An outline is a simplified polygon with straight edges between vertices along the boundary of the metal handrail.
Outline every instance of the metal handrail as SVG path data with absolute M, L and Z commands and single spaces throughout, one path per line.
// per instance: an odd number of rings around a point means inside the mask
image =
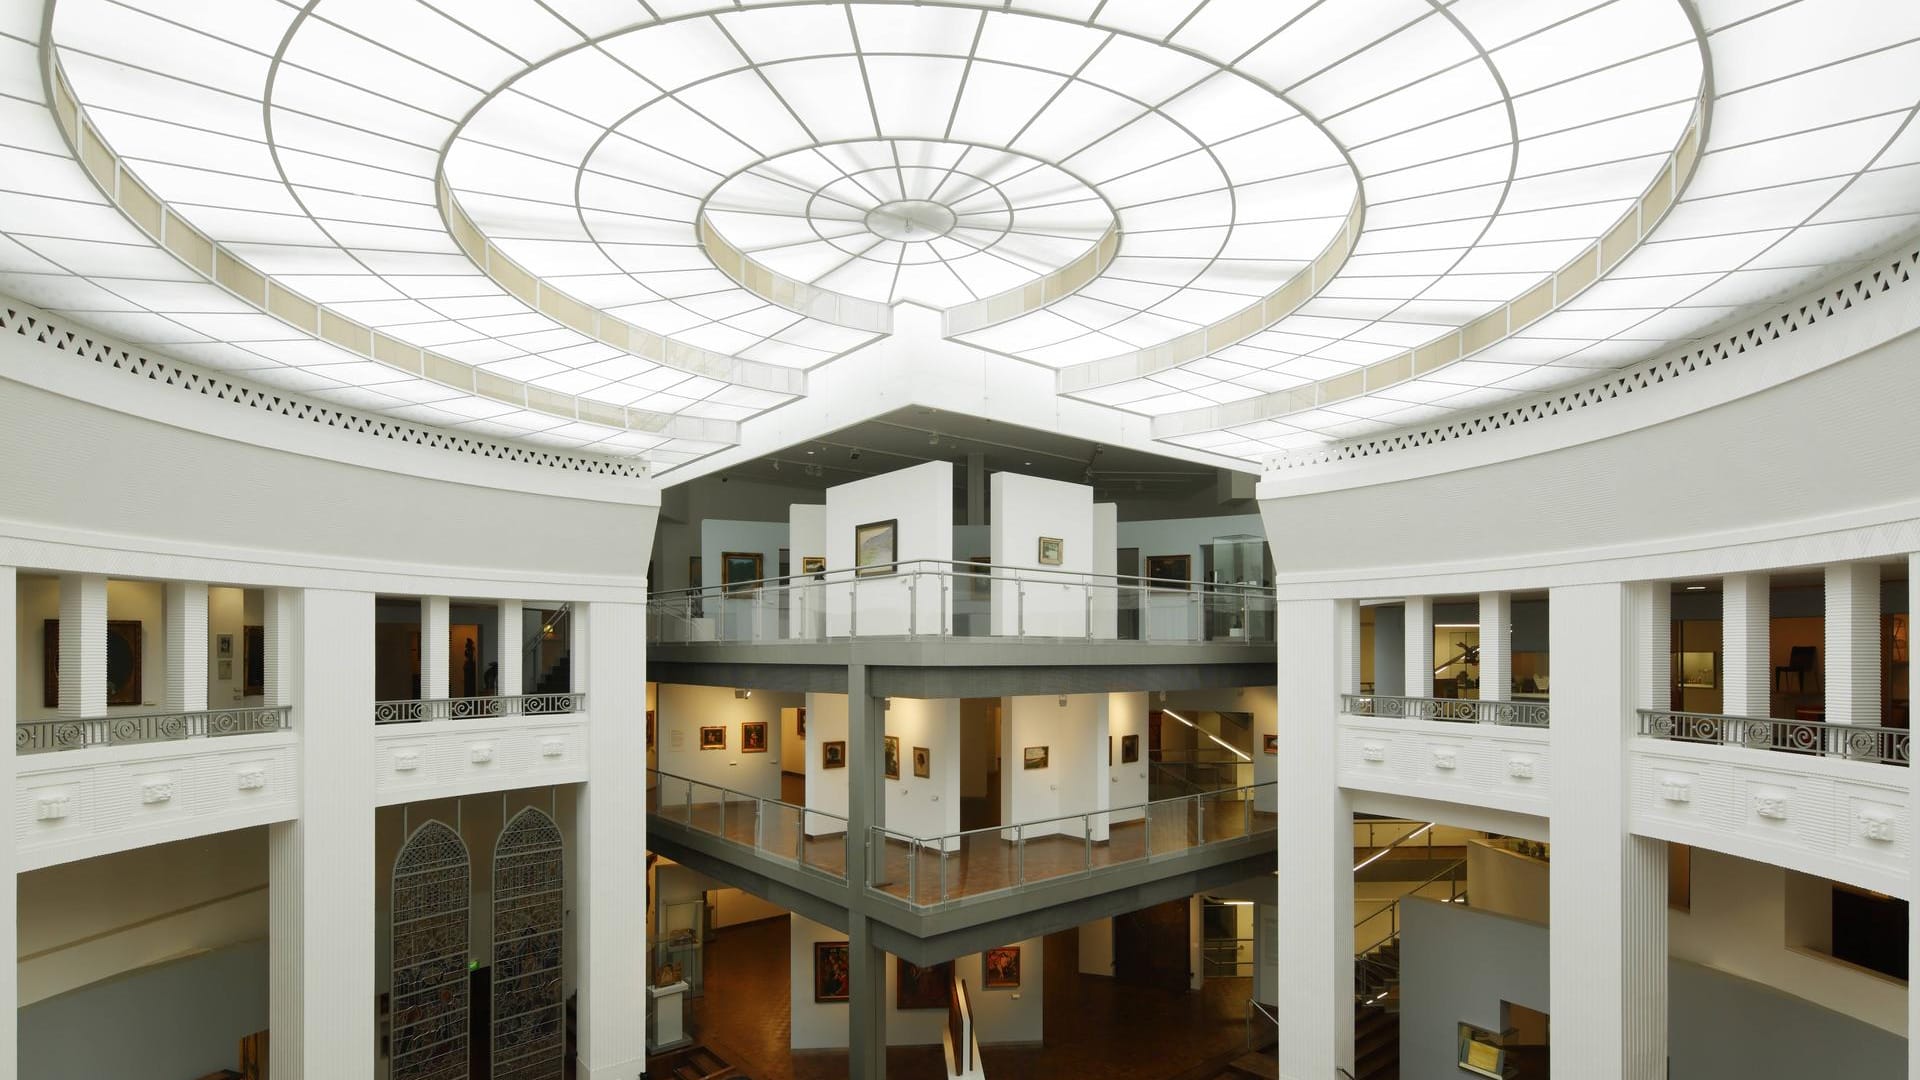
M 376 724 L 408 723 L 455 719 L 476 719 L 515 716 L 560 715 L 582 712 L 586 705 L 586 695 L 583 691 L 523 695 L 503 695 L 463 698 L 375 701 L 374 718 Z
M 1388 821 L 1370 821 L 1364 822 L 1369 828 L 1368 848 L 1374 848 L 1372 832 L 1372 826 L 1380 824 L 1409 824 L 1417 827 L 1377 850 L 1373 855 L 1355 865 L 1354 870 L 1356 872 L 1394 850 L 1422 835 L 1427 836 L 1427 848 L 1432 848 L 1432 832 L 1438 823 L 1395 819 Z M 1357 821 L 1355 825 L 1364 824 Z
M 665 781 L 675 781 L 685 785 L 684 803 L 668 804 L 663 801 L 648 811 L 670 821 L 669 805 L 684 806 L 681 822 L 689 828 L 707 832 L 693 824 L 694 792 L 695 787 L 712 789 L 717 793 L 720 818 L 716 836 L 723 841 L 745 847 L 783 862 L 788 862 L 839 880 L 845 880 L 845 869 L 831 870 L 810 864 L 807 859 L 808 823 L 812 817 L 839 823 L 844 845 L 849 841 L 846 817 L 732 789 L 725 786 L 661 771 L 648 768 L 646 775 L 650 791 L 657 795 L 665 791 Z M 778 851 L 769 846 L 765 827 L 769 809 L 794 811 L 797 824 L 792 852 Z M 751 842 L 742 842 L 727 834 L 727 805 L 752 803 L 754 807 L 754 834 Z
M 257 706 L 236 708 L 195 710 L 85 718 L 59 718 L 16 722 L 16 754 L 29 754 L 79 749 L 96 746 L 136 744 L 275 732 L 291 730 L 291 708 L 287 706 Z
M 663 780 L 674 780 L 715 790 L 723 796 L 730 795 L 738 797 L 731 801 L 752 801 L 765 805 L 789 809 L 842 822 L 848 821 L 846 816 L 745 792 L 707 781 L 671 773 L 657 769 L 647 769 L 648 775 Z
M 650 593 L 649 603 L 669 604 L 675 600 L 746 594 L 768 589 L 788 588 L 798 584 L 840 584 L 907 573 L 952 575 L 965 578 L 1067 585 L 1098 583 L 1120 587 L 1238 593 L 1272 598 L 1277 592 L 1272 586 L 1075 571 L 956 560 L 922 558 L 872 564 L 864 567 L 831 569 L 813 574 L 793 573 L 713 586 L 696 586 Z
M 1175 803 L 1253 792 L 1277 787 L 1277 781 L 1267 781 L 1260 783 L 1154 800 L 1101 810 L 1089 811 L 1021 822 L 1009 825 L 992 826 L 933 836 L 917 836 L 885 830 L 881 825 L 872 827 L 897 839 L 914 840 L 924 844 L 1016 828 L 1025 828 L 1114 814 L 1127 813 L 1136 810 L 1145 811 L 1156 806 L 1165 806 Z
M 1910 764 L 1911 737 L 1908 729 L 1779 718 L 1761 718 L 1659 709 L 1639 709 L 1639 736 L 1646 738 L 1733 746 L 1814 756 L 1828 756 L 1893 765 Z
M 1247 1007 L 1245 1020 L 1246 1026 L 1246 1048 L 1251 1051 L 1253 1044 L 1252 1027 L 1254 1017 L 1256 1013 L 1265 1018 L 1274 1025 L 1277 1033 L 1280 1022 L 1277 1009 L 1269 1009 L 1262 1003 L 1249 996 L 1247 1000 Z
M 1400 930 L 1397 920 L 1398 907 L 1401 901 L 1410 896 L 1415 896 L 1423 889 L 1446 877 L 1454 887 L 1449 890 L 1448 902 L 1457 901 L 1462 894 L 1458 889 L 1459 879 L 1454 873 L 1467 867 L 1467 860 L 1463 858 L 1453 862 L 1423 881 L 1356 922 L 1354 926 L 1356 933 L 1364 926 L 1383 914 L 1392 913 L 1389 923 L 1389 933 L 1356 952 L 1356 960 L 1362 959 L 1398 937 Z
M 1342 694 L 1342 713 L 1354 716 L 1410 719 L 1488 724 L 1517 727 L 1544 728 L 1549 726 L 1550 708 L 1548 701 L 1485 700 L 1398 696 L 1371 694 Z

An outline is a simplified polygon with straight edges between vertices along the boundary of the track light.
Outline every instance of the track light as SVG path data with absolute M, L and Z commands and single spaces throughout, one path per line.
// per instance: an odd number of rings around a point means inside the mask
M 735 689 L 734 696 L 738 699 L 746 700 L 751 699 L 753 692 L 751 689 Z

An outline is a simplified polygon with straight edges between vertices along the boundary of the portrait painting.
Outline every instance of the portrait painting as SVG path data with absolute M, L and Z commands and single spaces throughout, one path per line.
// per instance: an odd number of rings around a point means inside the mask
M 930 749 L 925 747 L 914 747 L 912 751 L 913 769 L 914 775 L 918 778 L 930 778 Z
M 837 769 L 846 767 L 846 741 L 827 741 L 822 743 L 822 764 L 824 769 Z
M 1121 737 L 1121 760 L 1123 764 L 1134 763 L 1139 760 L 1139 734 L 1126 734 Z
M 1266 733 L 1262 735 L 1263 749 L 1264 753 L 1271 755 L 1277 755 L 1277 733 Z
M 886 736 L 884 742 L 884 774 L 886 778 L 896 780 L 900 778 L 899 739 L 894 736 Z
M 850 996 L 849 942 L 816 942 L 814 962 L 814 994 L 816 1002 L 831 1002 L 848 1001 Z
M 982 970 L 982 986 L 987 989 L 1004 988 L 1018 988 L 1021 984 L 1021 949 L 1018 945 L 988 949 L 983 953 Z
M 766 753 L 768 749 L 768 724 L 764 721 L 754 721 L 752 722 L 743 722 L 741 728 L 741 753 Z
M 700 747 L 701 751 L 712 750 L 725 750 L 727 746 L 727 731 L 726 726 L 701 726 L 700 731 Z

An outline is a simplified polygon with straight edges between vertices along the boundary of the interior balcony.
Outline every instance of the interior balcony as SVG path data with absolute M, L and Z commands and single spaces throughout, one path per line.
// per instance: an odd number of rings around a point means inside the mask
M 1277 861 L 1272 781 L 1129 806 L 923 838 L 876 826 L 863 837 L 851 836 L 846 817 L 657 771 L 648 772 L 648 847 L 670 859 L 826 925 L 844 929 L 853 910 L 878 922 L 876 941 L 888 951 L 922 965 L 939 962 L 1001 942 L 1037 936 L 1273 872 Z M 850 882 L 849 864 L 867 867 Z

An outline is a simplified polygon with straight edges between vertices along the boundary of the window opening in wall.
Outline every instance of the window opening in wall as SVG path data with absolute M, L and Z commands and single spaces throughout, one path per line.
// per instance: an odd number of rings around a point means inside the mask
M 1832 957 L 1901 980 L 1908 978 L 1908 901 L 1842 884 L 1833 884 L 1831 894 L 1831 925 Z
M 420 662 L 421 600 L 416 597 L 378 597 L 375 606 L 375 699 L 381 701 L 419 700 L 420 695 Z
M 523 626 L 522 694 L 565 693 L 572 690 L 570 609 L 565 607 L 547 608 L 529 606 L 522 610 Z

